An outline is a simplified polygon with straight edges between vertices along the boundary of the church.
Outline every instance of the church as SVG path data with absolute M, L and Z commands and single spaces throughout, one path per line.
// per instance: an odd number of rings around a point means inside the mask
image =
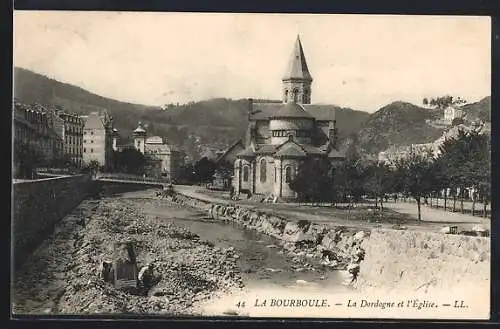
M 311 87 L 313 79 L 309 71 L 300 38 L 297 37 L 288 67 L 282 79 L 282 103 L 265 103 L 249 102 L 248 117 L 249 122 L 242 148 L 235 154 L 234 169 L 232 184 L 236 195 L 240 193 L 257 194 L 275 198 L 279 200 L 294 200 L 298 195 L 288 186 L 297 173 L 300 163 L 308 158 L 328 158 L 332 164 L 344 160 L 344 154 L 338 150 L 336 145 L 337 133 L 335 111 L 332 106 L 311 104 Z

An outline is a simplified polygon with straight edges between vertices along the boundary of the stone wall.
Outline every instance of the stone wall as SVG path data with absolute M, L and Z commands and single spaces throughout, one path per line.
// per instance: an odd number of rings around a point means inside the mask
M 417 231 L 404 231 L 375 229 L 371 233 L 369 238 L 360 245 L 366 252 L 365 260 L 361 263 L 360 278 L 356 285 L 361 288 L 382 289 L 389 291 L 452 291 L 458 287 L 473 286 L 477 293 L 480 289 L 489 290 L 490 274 L 490 238 Z
M 79 175 L 77 176 L 71 176 L 41 179 L 33 181 L 17 182 L 13 184 L 13 216 L 12 220 L 13 244 L 13 256 L 16 266 L 21 264 L 25 258 L 52 230 L 54 225 L 82 201 L 86 196 L 90 186 L 93 183 L 88 175 Z
M 306 257 L 315 258 L 334 269 L 347 270 L 347 283 L 361 290 L 381 288 L 385 290 L 402 291 L 419 291 L 423 287 L 427 290 L 433 287 L 441 291 L 448 291 L 453 288 L 471 286 L 476 291 L 483 290 L 487 295 L 490 279 L 490 238 L 417 231 L 381 229 L 353 231 L 343 227 L 335 227 L 316 224 L 306 220 L 295 221 L 269 213 L 230 204 L 211 204 L 206 201 L 178 194 L 171 196 L 172 201 L 208 212 L 210 219 L 239 223 L 245 227 L 274 237 L 280 241 L 284 249 Z

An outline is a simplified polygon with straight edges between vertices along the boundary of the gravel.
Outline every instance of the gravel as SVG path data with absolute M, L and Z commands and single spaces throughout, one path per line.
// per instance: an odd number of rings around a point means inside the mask
M 13 313 L 18 314 L 133 314 L 141 313 L 171 315 L 196 315 L 198 311 L 197 305 L 207 300 L 242 288 L 243 284 L 236 261 L 239 255 L 232 248 L 222 249 L 200 240 L 198 236 L 181 227 L 154 217 L 141 214 L 140 209 L 148 201 L 129 199 L 103 199 L 96 201 L 85 201 L 76 209 L 62 220 L 53 233 L 33 254 L 15 276 L 13 296 Z M 99 276 L 99 268 L 102 261 L 112 261 L 114 243 L 132 239 L 136 245 L 138 269 L 153 263 L 154 286 L 148 291 L 131 293 L 115 289 L 111 283 L 104 282 Z

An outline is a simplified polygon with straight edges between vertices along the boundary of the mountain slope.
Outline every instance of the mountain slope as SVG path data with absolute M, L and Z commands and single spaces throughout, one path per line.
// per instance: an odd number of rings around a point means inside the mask
M 438 114 L 435 111 L 417 106 L 409 103 L 397 101 L 385 106 L 374 113 L 363 123 L 361 128 L 357 135 L 357 140 L 362 151 L 372 154 L 376 154 L 392 145 L 408 145 L 414 143 L 425 143 L 430 142 L 441 136 L 443 130 L 431 126 L 426 123 L 426 119 L 435 119 Z
M 70 111 L 83 114 L 106 109 L 114 119 L 115 124 L 125 143 L 140 120 L 147 125 L 149 134 L 164 136 L 172 143 L 184 147 L 193 158 L 197 158 L 204 147 L 222 148 L 226 147 L 244 135 L 247 125 L 248 100 L 214 99 L 175 106 L 170 106 L 167 110 L 163 110 L 158 107 L 127 103 L 103 97 L 89 92 L 79 87 L 54 80 L 28 70 L 20 68 L 14 68 L 14 97 L 25 103 L 35 103 L 59 105 Z M 370 114 L 346 108 L 337 108 L 337 117 L 340 139 L 358 130 L 362 123 Z M 254 100 L 261 102 L 267 100 Z
M 466 119 L 473 121 L 473 120 L 478 119 L 482 120 L 486 122 L 491 122 L 491 97 L 487 96 L 479 101 L 474 103 L 464 105 L 461 108 L 464 112 Z

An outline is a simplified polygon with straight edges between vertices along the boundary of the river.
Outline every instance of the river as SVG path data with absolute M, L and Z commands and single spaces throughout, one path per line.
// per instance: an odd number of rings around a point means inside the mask
M 255 287 L 261 289 L 281 287 L 302 286 L 306 285 L 311 289 L 315 288 L 320 290 L 326 288 L 345 289 L 342 284 L 345 278 L 342 272 L 332 270 L 316 261 L 311 260 L 307 262 L 298 261 L 282 250 L 277 239 L 245 228 L 235 223 L 230 223 L 215 221 L 209 218 L 207 214 L 190 208 L 183 208 L 166 200 L 163 200 L 154 204 L 148 203 L 142 210 L 146 215 L 155 216 L 159 219 L 172 222 L 176 225 L 183 226 L 199 236 L 201 240 L 209 241 L 221 248 L 233 247 L 239 254 L 238 264 L 246 287 L 251 288 Z M 150 191 L 137 191 L 122 194 L 118 197 L 126 198 L 151 197 L 154 192 Z

